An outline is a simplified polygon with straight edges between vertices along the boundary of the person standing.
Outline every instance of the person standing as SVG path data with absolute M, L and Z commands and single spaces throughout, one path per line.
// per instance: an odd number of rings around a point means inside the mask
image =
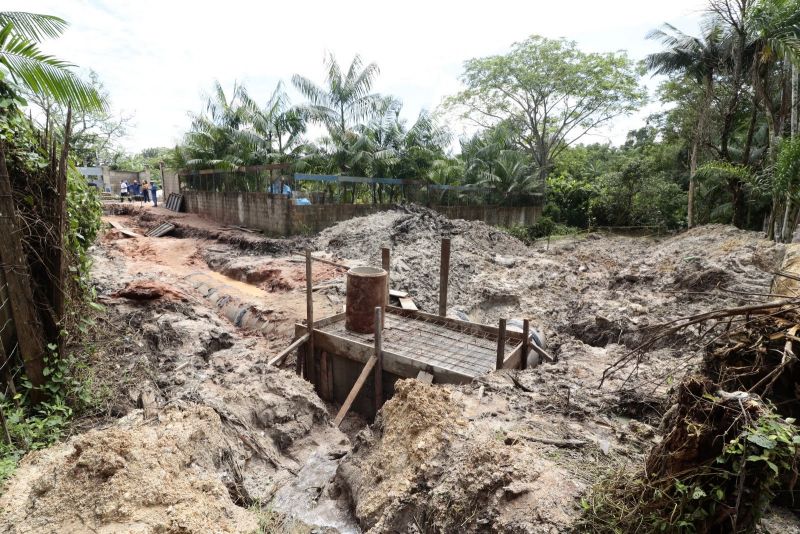
M 150 198 L 149 197 L 149 192 L 150 186 L 148 182 L 147 181 L 143 181 L 142 186 L 142 193 L 143 199 L 145 202 L 149 202 Z
M 124 202 L 125 198 L 128 197 L 128 186 L 127 182 L 124 178 L 120 183 L 120 202 Z
M 151 185 L 152 198 L 154 207 L 157 207 L 157 197 L 158 187 L 156 183 L 157 182 L 152 182 Z

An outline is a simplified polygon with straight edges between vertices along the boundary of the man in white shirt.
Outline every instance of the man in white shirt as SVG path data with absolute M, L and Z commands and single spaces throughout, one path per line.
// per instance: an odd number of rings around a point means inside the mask
M 125 198 L 128 197 L 128 185 L 127 181 L 123 179 L 120 184 L 120 202 L 124 202 Z

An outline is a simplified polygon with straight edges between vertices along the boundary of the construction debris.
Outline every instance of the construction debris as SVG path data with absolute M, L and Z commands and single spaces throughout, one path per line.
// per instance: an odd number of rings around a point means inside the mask
M 177 227 L 171 223 L 163 223 L 148 231 L 146 234 L 149 237 L 161 237 L 173 231 Z
M 176 212 L 181 212 L 183 207 L 184 198 L 183 195 L 175 193 L 170 193 L 165 204 L 165 206 L 168 210 Z

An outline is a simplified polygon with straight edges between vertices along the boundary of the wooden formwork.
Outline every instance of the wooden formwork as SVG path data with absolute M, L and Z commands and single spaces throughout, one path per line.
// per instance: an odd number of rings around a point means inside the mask
M 466 384 L 478 376 L 499 368 L 516 368 L 521 366 L 525 349 L 523 333 L 510 331 L 502 332 L 501 328 L 448 318 L 417 311 L 388 306 L 385 310 L 385 326 L 382 332 L 381 392 L 375 391 L 375 376 L 368 377 L 354 403 L 354 408 L 364 415 L 373 416 L 381 402 L 392 395 L 395 381 L 402 378 L 415 378 L 421 371 L 432 375 L 435 383 Z M 324 400 L 343 403 L 376 352 L 374 334 L 361 334 L 345 330 L 345 313 L 313 321 L 313 350 L 305 342 L 300 348 L 299 357 L 303 363 L 303 375 L 314 384 L 317 391 Z M 296 324 L 295 337 L 301 337 L 309 332 L 306 324 Z

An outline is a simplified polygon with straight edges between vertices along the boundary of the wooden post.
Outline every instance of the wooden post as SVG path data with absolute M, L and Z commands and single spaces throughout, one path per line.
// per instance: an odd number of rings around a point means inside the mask
M 57 244 L 55 255 L 54 274 L 56 278 L 52 288 L 52 298 L 54 315 L 54 319 L 60 329 L 65 315 L 65 299 L 66 293 L 65 289 L 67 276 L 66 247 L 65 239 L 67 220 L 67 158 L 69 150 L 69 144 L 71 129 L 71 121 L 72 115 L 71 106 L 68 106 L 64 136 L 64 140 L 57 170 L 53 168 L 53 174 L 57 182 L 56 186 L 57 194 L 56 212 L 54 218 L 54 225 L 56 233 L 55 239 Z M 63 343 L 57 343 L 59 357 L 63 356 Z
M 386 304 L 388 305 L 390 301 L 389 295 L 390 285 L 390 249 L 387 247 L 382 247 L 381 251 L 382 253 L 382 267 L 387 273 Z
M 306 278 L 307 322 L 307 331 L 309 338 L 306 347 L 307 361 L 313 361 L 314 357 L 313 317 L 313 292 L 312 287 L 313 283 L 312 276 L 312 266 L 311 251 L 308 247 L 305 251 L 306 265 Z M 302 368 L 302 363 L 298 357 L 297 370 L 297 375 L 301 374 Z M 310 369 L 306 369 L 305 372 L 307 379 L 310 375 Z
M 449 275 L 450 251 L 450 238 L 443 238 L 441 242 L 440 276 L 439 312 L 439 316 L 446 317 Z
M 375 318 L 374 351 L 376 359 L 376 363 L 374 371 L 375 401 L 375 408 L 376 416 L 383 403 L 383 392 L 382 373 L 383 369 L 382 362 L 382 308 L 379 306 L 375 308 Z
M 527 368 L 527 361 L 530 349 L 529 342 L 530 324 L 528 319 L 523 319 L 523 342 L 521 354 L 521 361 L 520 368 L 524 370 Z
M 5 143 L 0 141 L 0 258 L 8 289 L 9 298 L 20 350 L 26 373 L 33 386 L 41 386 L 45 383 L 44 368 L 45 342 L 42 325 L 33 298 L 33 282 L 28 261 L 23 248 L 21 233 L 17 220 L 9 174 L 5 157 Z M 31 389 L 31 399 L 35 405 L 45 398 L 40 388 Z
M 505 345 L 506 323 L 506 319 L 500 319 L 499 322 L 498 343 L 497 344 L 496 369 L 499 370 L 503 368 L 504 362 Z

